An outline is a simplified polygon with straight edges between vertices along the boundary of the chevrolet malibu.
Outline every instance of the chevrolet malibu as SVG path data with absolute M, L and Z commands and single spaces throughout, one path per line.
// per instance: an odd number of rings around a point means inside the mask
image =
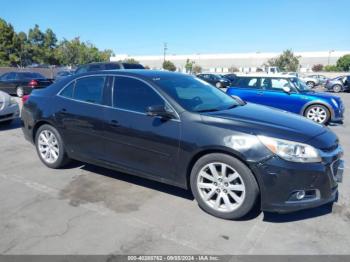
M 42 90 L 35 90 L 25 101 L 22 112 L 23 129 L 25 137 L 35 145 L 39 158 L 48 168 L 62 168 L 71 158 L 191 190 L 201 208 L 214 216 L 226 219 L 235 219 L 245 216 L 258 200 L 262 210 L 281 212 L 286 212 L 319 206 L 334 201 L 338 193 L 337 184 L 341 181 L 343 173 L 342 149 L 335 134 L 328 128 L 300 116 L 260 105 L 248 103 L 230 96 L 202 80 L 192 76 L 176 73 L 145 70 L 130 70 L 126 71 L 102 71 L 71 76 Z

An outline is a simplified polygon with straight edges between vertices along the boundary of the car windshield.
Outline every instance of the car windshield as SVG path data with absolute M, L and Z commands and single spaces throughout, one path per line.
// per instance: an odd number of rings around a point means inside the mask
M 20 79 L 31 79 L 35 78 L 36 79 L 45 78 L 44 76 L 38 73 L 33 73 L 27 72 L 25 73 L 20 73 L 19 76 Z
M 196 77 L 179 75 L 174 77 L 157 78 L 152 80 L 155 82 L 169 95 L 178 103 L 184 108 L 189 111 L 194 112 L 205 112 L 218 111 L 232 108 L 236 106 L 240 105 L 236 100 L 213 86 L 202 80 Z
M 298 78 L 292 78 L 291 81 L 297 89 L 298 90 L 301 92 L 307 92 L 311 90 L 305 83 Z

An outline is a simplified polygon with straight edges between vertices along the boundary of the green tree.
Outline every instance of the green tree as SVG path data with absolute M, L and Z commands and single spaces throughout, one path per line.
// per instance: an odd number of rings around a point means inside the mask
M 279 67 L 280 70 L 285 71 L 298 71 L 299 65 L 299 61 L 300 57 L 299 56 L 295 56 L 292 50 L 288 49 L 284 51 L 283 52 L 283 53 L 277 57 L 276 58 L 272 58 L 267 61 L 267 66 L 274 66 Z
M 237 72 L 239 72 L 239 69 L 237 67 L 233 66 L 232 66 L 227 70 L 232 73 Z
M 122 62 L 132 64 L 139 64 L 141 63 L 133 58 L 127 58 L 121 61 Z
M 202 67 L 199 65 L 194 65 L 192 69 L 192 73 L 195 74 L 200 74 L 202 71 Z
M 176 71 L 176 67 L 171 61 L 165 60 L 167 61 L 164 61 L 162 66 L 163 68 L 163 69 L 171 71 Z
M 338 72 L 339 70 L 339 68 L 335 65 L 327 65 L 324 67 L 324 71 L 329 72 Z
M 3 66 L 8 66 L 15 65 L 18 60 L 18 58 L 15 54 L 15 50 L 14 41 L 16 37 L 16 36 L 15 32 L 11 24 L 8 23 L 4 20 L 0 18 L 0 65 Z
M 39 26 L 36 24 L 33 29 L 29 29 L 28 36 L 28 40 L 30 44 L 32 57 L 32 62 L 36 63 L 41 64 L 45 63 L 45 50 L 44 46 L 45 42 L 45 34 L 41 31 Z
M 324 66 L 321 64 L 315 64 L 314 66 L 313 64 L 312 71 L 317 72 L 319 72 L 323 70 Z
M 341 57 L 337 60 L 337 64 L 336 64 L 338 69 L 341 71 L 350 71 L 350 54 L 346 54 L 348 55 L 345 55 Z
M 59 64 L 72 66 L 77 65 L 95 62 L 109 61 L 111 55 L 113 55 L 113 51 L 108 49 L 101 51 L 92 44 L 88 42 L 81 42 L 79 38 L 75 38 L 69 41 L 65 39 L 59 43 L 58 47 L 57 47 L 55 55 L 59 63 Z

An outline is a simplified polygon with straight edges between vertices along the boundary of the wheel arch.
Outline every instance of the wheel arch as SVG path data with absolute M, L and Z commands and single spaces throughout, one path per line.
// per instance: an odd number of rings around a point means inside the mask
M 36 134 L 38 130 L 41 126 L 46 125 L 44 124 L 50 125 L 56 128 L 50 121 L 46 120 L 41 120 L 37 122 L 36 122 L 34 126 L 33 125 L 32 140 L 35 144 L 35 140 Z
M 192 169 L 196 162 L 202 157 L 209 154 L 218 153 L 225 154 L 233 157 L 236 158 L 242 162 L 252 173 L 258 185 L 260 193 L 261 193 L 262 184 L 261 186 L 262 181 L 258 178 L 258 177 L 245 159 L 237 153 L 234 152 L 229 150 L 226 150 L 222 148 L 216 148 L 212 149 L 204 149 L 196 153 L 191 159 L 186 169 L 186 188 L 190 190 L 191 190 L 190 181 L 190 177 Z
M 311 101 L 303 106 L 300 112 L 301 115 L 304 116 L 305 116 L 305 113 L 307 109 L 311 106 L 317 105 L 321 105 L 326 107 L 330 113 L 330 121 L 334 116 L 334 111 L 332 107 L 327 103 L 323 101 L 318 100 L 316 101 Z

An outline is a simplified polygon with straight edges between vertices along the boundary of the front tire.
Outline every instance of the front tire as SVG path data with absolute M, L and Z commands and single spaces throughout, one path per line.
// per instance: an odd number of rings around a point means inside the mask
M 35 137 L 35 143 L 38 155 L 41 160 L 44 164 L 50 168 L 57 169 L 63 167 L 70 161 L 66 154 L 64 144 L 62 139 L 59 133 L 53 126 L 47 124 L 43 124 L 38 130 Z
M 218 88 L 222 88 L 222 84 L 219 82 L 217 82 L 215 86 Z
M 192 169 L 191 173 L 190 182 L 192 191 L 200 207 L 208 213 L 214 216 L 225 219 L 239 219 L 246 215 L 254 206 L 259 194 L 259 188 L 254 176 L 248 167 L 239 160 L 231 156 L 220 153 L 212 153 L 204 156 L 197 161 Z
M 330 112 L 326 106 L 320 105 L 316 104 L 318 105 L 312 105 L 307 108 L 304 113 L 304 116 L 309 119 L 320 124 L 327 124 L 330 119 Z

